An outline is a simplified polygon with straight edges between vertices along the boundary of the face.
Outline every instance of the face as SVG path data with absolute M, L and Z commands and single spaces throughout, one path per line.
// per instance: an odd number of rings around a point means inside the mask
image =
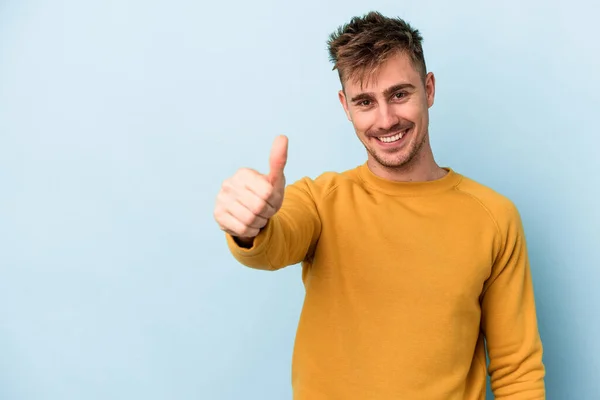
M 413 166 L 423 159 L 426 152 L 431 152 L 428 137 L 428 109 L 433 105 L 435 88 L 434 77 L 432 73 L 427 74 L 425 82 L 407 55 L 398 54 L 380 66 L 373 78 L 363 85 L 347 80 L 344 84 L 344 90 L 339 92 L 339 97 L 348 118 L 352 123 L 357 135 L 367 150 L 370 162 L 374 162 L 386 169 L 396 169 Z

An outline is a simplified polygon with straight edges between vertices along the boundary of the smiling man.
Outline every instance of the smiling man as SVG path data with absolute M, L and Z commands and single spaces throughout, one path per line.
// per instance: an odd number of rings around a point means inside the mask
M 292 385 L 295 400 L 370 399 L 484 400 L 487 372 L 497 399 L 545 399 L 544 368 L 525 236 L 518 211 L 510 199 L 448 167 L 438 166 L 433 155 L 429 135 L 429 108 L 434 104 L 435 78 L 426 68 L 419 32 L 402 20 L 373 12 L 353 19 L 334 32 L 329 39 L 329 53 L 342 85 L 338 98 L 368 156 L 365 164 L 341 173 L 327 172 L 315 179 L 305 178 L 286 186 L 284 172 L 287 156 L 287 137 L 278 137 L 273 145 L 268 175 L 244 167 L 222 184 L 213 215 L 226 236 L 230 251 L 239 262 L 251 268 L 275 270 L 301 262 L 306 294 L 297 332 L 293 358 Z M 486 370 L 486 347 L 489 354 L 489 366 Z

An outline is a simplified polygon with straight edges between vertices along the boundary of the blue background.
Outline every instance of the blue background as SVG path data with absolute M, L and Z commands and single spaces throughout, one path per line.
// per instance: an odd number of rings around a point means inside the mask
M 325 42 L 330 32 L 353 16 L 373 9 L 403 17 L 422 31 L 428 66 L 437 76 L 437 98 L 431 113 L 432 142 L 438 161 L 509 196 L 521 210 L 528 238 L 546 363 L 548 399 L 599 399 L 600 214 L 597 207 L 599 176 L 597 110 L 600 103 L 598 3 L 545 1 L 486 3 L 471 1 L 297 1 L 258 0 L 254 2 L 7 0 L 0 2 L 0 399 L 277 399 L 289 399 L 291 351 L 303 296 L 298 265 L 272 274 L 240 267 L 227 252 L 223 236 L 212 217 L 214 201 L 222 180 L 244 166 L 266 171 L 272 138 L 281 133 L 290 136 L 288 182 L 328 170 L 341 171 L 362 163 L 366 156 L 337 100 L 338 81 L 327 58 Z

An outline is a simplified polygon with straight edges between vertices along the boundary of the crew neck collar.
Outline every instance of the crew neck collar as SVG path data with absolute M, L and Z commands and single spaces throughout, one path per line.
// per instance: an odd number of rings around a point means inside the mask
M 462 178 L 462 176 L 449 167 L 441 167 L 447 172 L 443 177 L 429 181 L 395 181 L 382 178 L 374 174 L 369 168 L 366 162 L 357 168 L 361 180 L 368 186 L 373 189 L 390 195 L 399 196 L 419 196 L 432 194 L 442 192 L 453 188 L 458 185 Z

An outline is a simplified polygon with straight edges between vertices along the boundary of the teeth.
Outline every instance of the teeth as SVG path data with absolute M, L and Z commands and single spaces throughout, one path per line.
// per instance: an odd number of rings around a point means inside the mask
M 390 137 L 378 137 L 378 141 L 379 140 L 386 143 L 394 142 L 402 138 L 404 134 L 404 132 L 402 132 Z

